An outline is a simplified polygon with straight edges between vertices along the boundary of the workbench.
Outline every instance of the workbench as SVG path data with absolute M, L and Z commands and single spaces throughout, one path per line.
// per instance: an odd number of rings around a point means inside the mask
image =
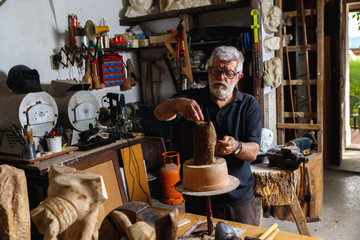
M 183 212 L 179 212 L 178 222 L 184 222 L 189 219 L 189 223 L 179 227 L 177 231 L 177 236 L 180 237 L 189 230 L 189 229 L 200 221 L 206 221 L 206 216 L 204 216 L 188 213 Z M 266 228 L 250 225 L 229 221 L 224 221 L 229 224 L 230 226 L 240 228 L 246 230 L 241 236 L 242 240 L 246 236 L 259 237 L 262 233 L 266 231 Z M 320 238 L 310 237 L 281 231 L 281 228 L 279 232 L 276 236 L 274 240 L 290 240 L 294 239 L 299 240 L 315 240 Z M 171 210 L 152 207 L 161 214 L 166 214 Z M 214 223 L 225 220 L 213 218 Z
M 161 154 L 165 151 L 165 147 L 162 138 L 154 137 L 144 137 L 140 136 L 132 138 L 120 140 L 100 147 L 85 151 L 75 151 L 49 158 L 33 163 L 20 163 L 10 160 L 14 158 L 13 156 L 6 159 L 6 155 L 0 155 L 0 164 L 8 164 L 24 170 L 26 175 L 28 188 L 29 198 L 30 210 L 38 206 L 38 204 L 46 198 L 48 185 L 49 185 L 47 176 L 50 168 L 53 164 L 72 167 L 78 170 L 83 170 L 102 175 L 103 177 L 108 196 L 108 200 L 106 200 L 99 210 L 98 222 L 101 224 L 102 219 L 111 211 L 124 203 L 128 202 L 128 197 L 126 191 L 124 177 L 120 169 L 123 165 L 121 150 L 131 147 L 142 150 L 143 159 L 138 160 L 142 162 L 145 160 L 146 168 L 156 168 L 162 165 L 162 161 Z

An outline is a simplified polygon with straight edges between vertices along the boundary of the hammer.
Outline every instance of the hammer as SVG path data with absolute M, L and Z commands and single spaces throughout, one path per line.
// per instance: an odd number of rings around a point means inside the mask
M 251 237 L 246 235 L 244 240 L 263 240 L 267 237 L 269 237 L 265 240 L 272 240 L 275 236 L 279 230 L 278 228 L 277 230 L 278 225 L 279 224 L 275 223 L 273 224 L 258 238 Z M 274 232 L 273 233 L 273 234 L 270 233 Z M 268 235 L 272 234 L 271 235 L 271 236 Z

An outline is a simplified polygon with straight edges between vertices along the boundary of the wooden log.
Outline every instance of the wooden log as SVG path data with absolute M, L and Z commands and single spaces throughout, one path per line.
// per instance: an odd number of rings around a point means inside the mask
M 283 170 L 278 169 L 269 167 L 268 164 L 263 163 L 251 165 L 251 168 L 254 178 L 255 176 L 254 194 L 262 196 L 262 202 L 264 206 L 268 206 L 289 205 L 294 202 L 294 192 L 296 185 L 295 176 L 297 173 L 297 171 Z
M 31 237 L 30 232 L 30 216 L 28 196 L 26 179 L 24 171 L 8 165 L 0 165 L 0 226 L 0 239 L 7 240 L 30 240 Z

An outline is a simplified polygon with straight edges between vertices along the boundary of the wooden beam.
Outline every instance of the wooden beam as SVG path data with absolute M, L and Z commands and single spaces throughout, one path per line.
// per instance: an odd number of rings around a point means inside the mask
M 317 0 L 317 10 L 318 8 L 317 15 L 317 89 L 316 87 L 317 95 L 317 123 L 321 126 L 320 131 L 317 137 L 318 145 L 318 151 L 323 151 L 323 113 L 324 100 L 323 102 L 324 96 L 324 40 L 324 9 L 325 5 L 324 0 Z
M 276 88 L 276 109 L 277 122 L 283 122 L 284 116 L 284 104 L 283 100 L 284 96 L 284 93 L 283 80 L 281 84 L 278 88 Z M 285 129 L 279 129 L 278 127 L 277 132 L 277 144 L 285 144 Z M 280 46 L 283 46 L 283 41 L 282 26 L 279 27 L 280 30 L 274 34 L 276 37 L 280 37 Z M 283 64 L 283 48 L 279 48 L 281 49 L 275 51 L 275 57 L 279 57 L 281 60 L 282 66 Z M 274 0 L 274 5 L 280 7 L 278 8 L 282 9 L 282 1 L 280 0 Z
M 288 11 L 290 12 L 285 12 L 284 11 L 283 16 L 284 20 L 286 18 L 293 18 L 301 15 L 302 14 L 297 11 Z M 316 8 L 312 9 L 306 9 L 304 10 L 305 16 L 316 15 Z
M 303 79 L 294 79 L 294 80 L 292 79 L 291 81 L 292 85 L 303 85 L 305 84 L 307 80 Z M 315 85 L 317 84 L 316 79 L 311 79 L 310 82 L 311 85 Z M 289 80 L 283 80 L 283 85 L 289 85 Z
M 306 118 L 315 118 L 316 120 L 316 116 L 317 114 L 313 112 L 312 113 L 306 112 L 295 112 L 295 116 L 297 117 Z M 292 117 L 292 113 L 290 112 L 284 112 L 284 116 L 285 118 L 289 118 Z
M 292 46 L 288 46 L 288 52 L 296 52 L 305 51 L 305 49 L 304 45 L 290 45 Z M 317 44 L 308 44 L 307 46 L 307 50 L 310 51 L 316 51 L 317 49 Z
M 323 127 L 319 124 L 305 124 L 295 123 L 297 124 L 289 123 L 278 123 L 277 126 L 277 128 L 286 129 L 296 129 L 313 130 L 319 130 Z

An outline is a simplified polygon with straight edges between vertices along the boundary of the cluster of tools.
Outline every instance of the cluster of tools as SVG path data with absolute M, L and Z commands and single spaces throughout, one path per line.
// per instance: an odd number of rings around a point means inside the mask
M 221 221 L 216 224 L 215 233 L 215 240 L 242 240 L 242 238 L 241 237 L 237 237 L 235 232 L 232 227 L 227 224 L 227 223 Z M 257 238 L 248 236 L 245 236 L 244 240 L 273 240 L 279 231 L 277 223 L 274 223 L 262 234 Z
M 20 143 L 25 146 L 29 146 L 30 144 L 34 144 L 33 137 L 33 133 L 31 129 L 28 129 L 28 128 L 25 124 L 24 128 L 20 128 L 14 123 L 16 122 L 12 122 L 12 130 L 14 134 L 17 138 Z

